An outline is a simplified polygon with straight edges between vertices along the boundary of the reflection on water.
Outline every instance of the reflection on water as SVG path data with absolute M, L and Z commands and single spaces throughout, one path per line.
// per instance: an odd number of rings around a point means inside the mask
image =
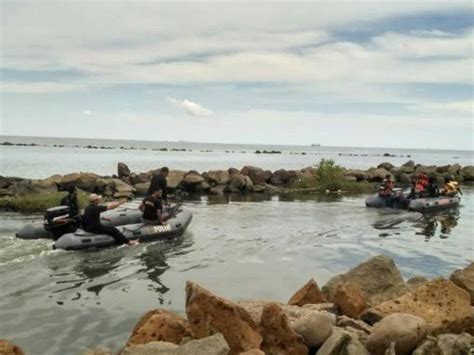
M 380 212 L 380 217 L 371 225 L 377 230 L 382 232 L 378 233 L 380 237 L 387 237 L 393 234 L 398 236 L 404 227 L 404 224 L 408 223 L 412 225 L 414 230 L 414 235 L 421 235 L 426 237 L 426 241 L 433 237 L 448 238 L 454 228 L 457 226 L 460 215 L 459 208 L 451 209 L 450 210 L 440 211 L 423 214 L 419 213 L 399 211 L 388 209 L 386 209 Z
M 274 299 L 283 302 L 312 276 L 322 285 L 331 277 L 374 255 L 383 253 L 394 258 L 405 277 L 421 274 L 427 276 L 446 275 L 472 259 L 473 248 L 471 240 L 474 214 L 473 191 L 468 189 L 458 210 L 426 215 L 391 209 L 379 210 L 365 208 L 365 196 L 309 195 L 304 194 L 275 196 L 265 194 L 213 196 L 204 197 L 188 196 L 185 203 L 195 216 L 183 238 L 166 242 L 144 243 L 136 247 L 124 246 L 99 250 L 69 252 L 51 249 L 51 242 L 46 240 L 27 241 L 14 238 L 13 233 L 32 218 L 14 214 L 0 214 L 0 334 L 15 341 L 31 354 L 76 354 L 93 345 L 109 346 L 116 350 L 124 343 L 139 316 L 150 309 L 161 307 L 182 313 L 185 306 L 184 288 L 186 280 L 193 280 L 223 296 L 235 299 L 248 298 Z

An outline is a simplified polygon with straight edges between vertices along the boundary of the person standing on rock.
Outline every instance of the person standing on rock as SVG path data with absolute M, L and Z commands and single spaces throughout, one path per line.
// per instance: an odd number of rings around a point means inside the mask
M 111 202 L 106 205 L 99 205 L 102 196 L 95 194 L 91 194 L 89 197 L 90 204 L 85 208 L 83 218 L 83 227 L 85 231 L 97 234 L 104 234 L 112 236 L 118 244 L 136 245 L 139 244 L 139 241 L 133 241 L 129 240 L 116 228 L 112 226 L 105 226 L 101 224 L 100 219 L 100 213 L 104 212 L 108 210 L 114 209 L 118 207 L 128 200 L 123 200 Z
M 168 176 L 169 172 L 169 171 L 168 167 L 162 167 L 159 172 L 159 173 L 154 175 L 150 183 L 149 189 L 148 190 L 147 195 L 150 196 L 157 190 L 161 189 L 162 191 L 162 198 L 166 204 L 167 202 L 167 182 L 166 177 Z

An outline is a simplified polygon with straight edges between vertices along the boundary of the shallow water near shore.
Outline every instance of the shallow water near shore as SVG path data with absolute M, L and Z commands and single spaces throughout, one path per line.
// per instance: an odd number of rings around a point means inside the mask
M 123 247 L 81 252 L 53 251 L 49 240 L 28 241 L 15 239 L 14 234 L 24 224 L 41 217 L 7 213 L 0 213 L 0 336 L 14 341 L 29 354 L 77 354 L 89 347 L 99 345 L 117 350 L 124 345 L 133 327 L 144 312 L 160 306 L 183 314 L 185 298 L 185 281 L 192 280 L 220 295 L 233 300 L 248 298 L 271 299 L 284 302 L 312 276 L 321 287 L 330 278 L 377 254 L 385 254 L 393 258 L 406 278 L 416 275 L 432 276 L 448 276 L 455 268 L 463 267 L 473 259 L 474 188 L 466 188 L 461 208 L 429 216 L 403 211 L 366 209 L 364 205 L 365 196 L 346 197 L 303 195 L 266 196 L 258 195 L 196 198 L 186 202 L 195 217 L 182 239 L 164 243 L 145 243 L 135 247 Z

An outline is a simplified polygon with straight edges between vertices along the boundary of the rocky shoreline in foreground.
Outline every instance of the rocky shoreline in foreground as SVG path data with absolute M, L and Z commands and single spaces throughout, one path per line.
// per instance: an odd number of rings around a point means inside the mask
M 370 355 L 457 355 L 470 354 L 474 346 L 474 263 L 452 273 L 448 279 L 440 277 L 429 280 L 421 276 L 413 277 L 405 282 L 393 260 L 381 255 L 372 258 L 345 273 L 332 278 L 320 289 L 316 281 L 311 279 L 289 299 L 287 304 L 266 300 L 242 300 L 234 302 L 216 295 L 196 283 L 188 282 L 186 286 L 186 318 L 164 309 L 151 310 L 141 317 L 119 355 L 149 355 L 153 354 L 172 355 L 190 354 L 197 355 L 224 355 L 228 354 L 255 355 L 261 354 L 278 355 Z M 0 349 L 6 349 L 5 354 L 22 354 L 21 349 L 6 341 L 0 341 Z M 112 351 L 102 348 L 86 350 L 83 355 L 111 355 Z
M 436 178 L 441 185 L 445 176 L 454 176 L 457 181 L 468 183 L 474 182 L 474 166 L 470 165 L 462 167 L 458 164 L 438 166 L 424 166 L 409 160 L 398 168 L 387 162 L 366 170 L 340 168 L 322 160 L 319 166 L 309 167 L 299 170 L 288 170 L 282 169 L 271 171 L 251 166 L 246 166 L 241 169 L 231 168 L 224 170 L 213 170 L 200 173 L 194 170 L 171 170 L 167 178 L 170 192 L 200 193 L 205 194 L 243 193 L 252 192 L 258 193 L 311 192 L 323 192 L 327 189 L 336 190 L 345 188 L 350 192 L 367 192 L 373 188 L 372 183 L 380 183 L 388 174 L 401 186 L 409 186 L 412 179 L 422 172 Z M 145 195 L 151 179 L 157 170 L 139 173 L 131 172 L 125 163 L 119 162 L 115 175 L 103 176 L 88 172 L 81 172 L 62 175 L 54 175 L 45 179 L 26 179 L 18 177 L 6 177 L 0 176 L 0 198 L 7 198 L 64 191 L 72 185 L 85 192 L 95 192 L 111 198 L 131 198 L 137 195 Z M 321 169 L 330 169 L 322 174 Z

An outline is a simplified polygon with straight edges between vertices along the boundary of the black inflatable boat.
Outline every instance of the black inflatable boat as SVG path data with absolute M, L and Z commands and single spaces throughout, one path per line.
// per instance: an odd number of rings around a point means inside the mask
M 182 236 L 192 219 L 192 213 L 188 210 L 184 208 L 180 208 L 171 219 L 169 219 L 165 225 L 149 225 L 141 223 L 123 225 L 117 227 L 129 240 L 154 241 L 171 239 Z M 54 243 L 53 249 L 77 250 L 106 247 L 116 245 L 115 241 L 111 236 L 105 235 L 99 235 L 86 232 L 78 228 L 75 232 L 64 234 Z
M 39 238 L 56 239 L 66 233 L 71 232 L 77 228 L 79 223 L 70 218 L 69 213 L 69 208 L 66 206 L 59 206 L 48 209 L 45 213 L 43 222 L 41 221 L 26 225 L 22 229 L 16 233 L 16 238 L 27 239 L 41 239 Z M 117 226 L 138 223 L 141 221 L 142 212 L 136 208 L 121 207 L 101 213 L 101 223 L 107 226 Z

